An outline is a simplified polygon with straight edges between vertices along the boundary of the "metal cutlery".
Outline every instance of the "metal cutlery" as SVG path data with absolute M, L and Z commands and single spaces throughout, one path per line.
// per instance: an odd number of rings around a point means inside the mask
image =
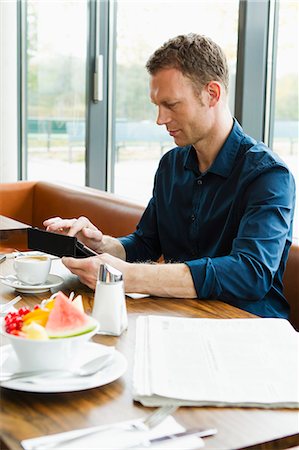
M 137 443 L 138 444 L 131 445 L 125 448 L 129 449 L 138 448 L 142 445 L 144 447 L 149 447 L 154 444 L 154 445 L 166 441 L 171 440 L 175 440 L 180 439 L 187 436 L 202 437 L 206 437 L 214 435 L 217 433 L 217 429 L 213 428 L 209 428 L 207 429 L 192 429 L 186 430 L 182 432 L 171 434 L 164 435 L 156 438 L 154 438 L 143 440 Z
M 25 286 L 27 285 L 21 281 L 14 275 L 10 275 L 4 276 L 0 275 L 0 280 L 3 280 L 5 282 L 14 283 L 14 285 Z
M 5 275 L 0 275 L 0 279 L 5 280 L 10 280 L 14 281 L 18 279 L 17 278 L 15 275 L 7 275 L 3 276 Z
M 179 407 L 176 405 L 167 405 L 157 409 L 151 414 L 144 419 L 139 421 L 133 422 L 127 425 L 126 424 L 124 428 L 125 430 L 136 431 L 146 431 L 153 428 L 163 421 L 166 417 L 174 412 Z
M 142 419 L 138 419 L 135 421 L 124 423 L 115 424 L 104 426 L 93 427 L 85 430 L 80 430 L 81 432 L 76 435 L 71 437 L 65 436 L 43 444 L 41 443 L 31 446 L 31 450 L 46 450 L 54 448 L 59 445 L 69 443 L 76 440 L 86 436 L 89 436 L 96 433 L 112 430 L 129 431 L 129 432 L 144 431 L 150 430 L 162 422 L 166 417 L 174 412 L 179 406 L 173 405 L 167 405 L 162 407 L 155 409 L 153 413 Z
M 59 379 L 68 377 L 73 376 L 81 377 L 85 377 L 93 375 L 103 369 L 108 365 L 112 363 L 113 359 L 113 352 L 106 354 L 102 355 L 86 363 L 77 369 L 71 370 L 63 370 L 65 369 L 58 370 L 26 371 L 6 374 L 0 373 L 0 383 L 9 381 L 22 379 L 22 382 L 31 383 L 35 383 L 39 384 L 39 380 L 45 380 L 51 378 Z

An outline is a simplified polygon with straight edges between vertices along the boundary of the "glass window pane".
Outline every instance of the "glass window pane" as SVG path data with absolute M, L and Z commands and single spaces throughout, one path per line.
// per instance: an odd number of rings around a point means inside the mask
M 85 185 L 85 144 L 86 64 L 87 34 L 87 0 L 68 1 L 64 0 L 59 2 L 47 1 L 27 1 L 27 78 L 26 82 L 27 92 L 27 178 L 31 180 L 36 179 L 64 181 Z
M 117 6 L 117 31 L 115 114 L 113 118 L 115 141 L 114 190 L 118 194 L 132 198 L 146 204 L 151 196 L 154 175 L 161 155 L 175 145 L 163 127 L 156 125 L 156 109 L 150 102 L 148 84 L 149 77 L 144 66 L 149 56 L 168 39 L 177 35 L 193 32 L 207 35 L 216 41 L 224 50 L 228 59 L 230 70 L 230 105 L 233 113 L 237 47 L 238 29 L 238 0 L 222 1 L 215 0 L 203 1 L 161 1 L 145 0 L 141 2 L 124 0 L 119 0 Z
M 298 28 L 298 18 L 299 6 L 298 2 L 285 0 L 280 2 L 279 7 L 278 41 L 277 54 L 275 104 L 273 150 L 277 152 L 288 165 L 295 177 L 298 191 L 299 181 L 299 158 L 298 135 Z M 297 193 L 297 202 L 295 214 L 294 229 L 294 236 L 299 238 L 299 196 Z

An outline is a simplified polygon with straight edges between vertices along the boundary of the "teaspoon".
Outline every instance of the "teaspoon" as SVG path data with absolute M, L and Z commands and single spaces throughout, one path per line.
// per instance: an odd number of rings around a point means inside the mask
M 81 377 L 85 377 L 90 376 L 98 372 L 103 369 L 112 362 L 113 358 L 113 352 L 110 352 L 87 362 L 77 369 L 71 370 L 63 370 L 65 369 L 57 370 L 29 371 L 18 372 L 14 373 L 6 374 L 0 374 L 0 383 L 18 379 L 23 379 L 22 382 L 30 383 L 34 383 L 40 380 L 44 379 L 57 378 L 57 379 L 75 376 Z

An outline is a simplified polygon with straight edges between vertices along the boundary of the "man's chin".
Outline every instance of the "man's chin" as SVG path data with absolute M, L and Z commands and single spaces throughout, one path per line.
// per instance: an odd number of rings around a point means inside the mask
M 188 141 L 187 143 L 186 140 L 183 139 L 178 137 L 175 137 L 173 138 L 176 145 L 180 147 L 183 147 L 189 145 Z

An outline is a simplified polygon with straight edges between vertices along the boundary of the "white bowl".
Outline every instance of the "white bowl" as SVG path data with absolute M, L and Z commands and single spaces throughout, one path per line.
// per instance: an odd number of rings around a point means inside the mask
M 96 334 L 100 324 L 94 319 L 96 326 L 93 330 L 84 334 L 76 336 L 64 338 L 58 338 L 46 340 L 35 340 L 21 337 L 10 334 L 5 331 L 5 326 L 3 323 L 2 333 L 9 341 L 13 348 L 17 356 L 22 370 L 52 370 L 70 368 L 74 368 L 79 364 L 81 355 L 84 350 L 85 344 L 90 338 Z

